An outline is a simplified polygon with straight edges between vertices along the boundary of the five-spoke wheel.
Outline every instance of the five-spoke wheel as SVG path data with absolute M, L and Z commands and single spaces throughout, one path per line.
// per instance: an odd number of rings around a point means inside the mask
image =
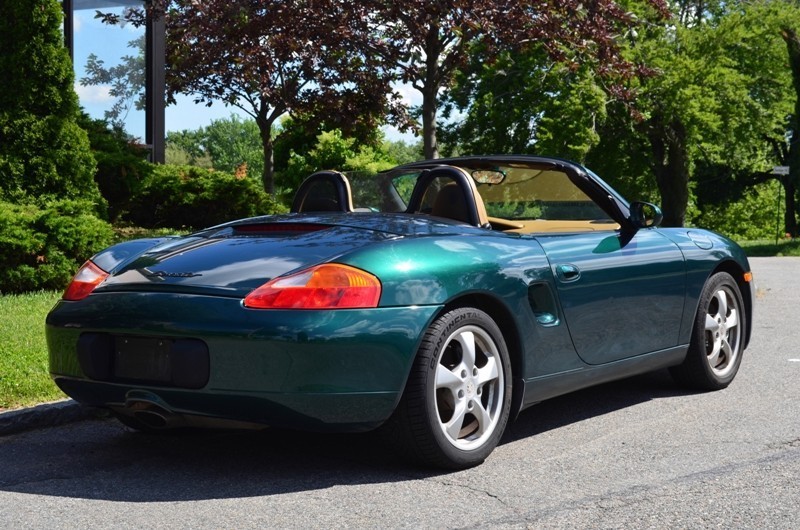
M 683 364 L 671 369 L 672 375 L 680 382 L 695 388 L 714 390 L 728 386 L 735 376 L 741 362 L 745 333 L 744 306 L 739 288 L 734 279 L 727 273 L 721 272 L 712 276 L 707 282 L 700 297 L 696 318 L 688 353 Z
M 446 341 L 441 349 L 435 371 L 435 403 L 442 433 L 453 446 L 467 450 L 481 446 L 493 434 L 500 419 L 506 392 L 504 384 L 505 376 L 500 364 L 500 354 L 497 346 L 487 331 L 477 326 L 465 326 L 457 329 Z
M 443 314 L 427 330 L 420 347 L 401 402 L 388 426 L 391 438 L 407 456 L 427 464 L 456 469 L 470 467 L 481 463 L 494 449 L 503 433 L 509 414 L 511 398 L 511 371 L 508 352 L 501 332 L 496 324 L 485 312 L 472 308 L 458 308 Z

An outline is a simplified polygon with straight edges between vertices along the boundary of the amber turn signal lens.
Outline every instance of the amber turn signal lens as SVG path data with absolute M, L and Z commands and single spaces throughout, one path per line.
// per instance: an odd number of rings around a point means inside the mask
M 377 307 L 382 288 L 378 278 L 362 270 L 342 264 L 324 264 L 298 273 L 274 279 L 251 292 L 244 300 L 245 307 L 263 309 L 344 309 Z
M 744 274 L 744 278 L 745 282 L 750 282 L 753 280 L 753 276 L 752 272 L 745 272 Z

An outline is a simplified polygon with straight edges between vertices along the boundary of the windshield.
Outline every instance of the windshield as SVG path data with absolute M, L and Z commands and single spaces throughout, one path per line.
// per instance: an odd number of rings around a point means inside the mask
M 496 165 L 491 168 L 463 168 L 474 177 L 478 192 L 485 206 L 488 216 L 510 220 L 573 220 L 577 221 L 608 220 L 609 216 L 587 195 L 571 181 L 566 173 L 550 166 L 509 165 Z M 387 212 L 401 212 L 405 211 L 417 178 L 423 169 L 398 170 L 377 174 L 358 172 L 346 173 L 351 183 L 354 207 L 359 210 Z

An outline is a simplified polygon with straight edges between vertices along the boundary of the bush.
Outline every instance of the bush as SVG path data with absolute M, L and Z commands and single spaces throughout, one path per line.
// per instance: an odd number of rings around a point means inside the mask
M 724 204 L 701 206 L 701 212 L 693 217 L 691 224 L 716 231 L 737 240 L 747 240 L 770 239 L 776 237 L 776 232 L 782 236 L 783 222 L 783 214 L 782 203 L 778 201 L 780 190 L 780 185 L 775 179 L 749 189 L 737 200 L 731 200 Z
M 58 0 L 19 0 L 12 2 L 0 2 L 0 69 L 3 73 L 0 80 L 0 199 L 19 203 L 30 202 L 30 196 L 38 201 L 53 198 L 87 199 L 101 206 L 100 194 L 93 180 L 95 161 L 90 151 L 86 132 L 77 123 L 79 112 L 78 100 L 73 87 L 74 75 L 71 61 L 64 45 L 61 25 L 62 11 Z
M 17 293 L 42 289 L 63 289 L 83 262 L 97 252 L 111 243 L 113 234 L 109 224 L 95 216 L 93 212 L 94 205 L 89 201 L 62 200 L 49 202 L 43 206 L 31 204 L 15 204 L 0 202 L 0 294 Z
M 395 165 L 395 161 L 390 158 L 384 146 L 378 149 L 358 143 L 356 139 L 344 137 L 339 129 L 318 134 L 316 146 L 304 155 L 299 153 L 292 152 L 287 168 L 282 175 L 282 184 L 296 189 L 304 179 L 314 172 L 320 170 L 363 171 L 373 173 L 391 168 Z
M 172 228 L 203 228 L 239 218 L 275 213 L 284 210 L 271 197 L 264 192 L 259 183 L 252 179 L 236 177 L 227 173 L 190 166 L 157 165 L 143 182 L 140 194 L 132 201 L 131 208 L 126 220 L 136 225 L 147 228 L 167 227 Z
M 78 123 L 87 131 L 92 152 L 97 162 L 97 168 L 94 179 L 103 197 L 108 202 L 108 218 L 113 224 L 129 209 L 130 200 L 139 192 L 143 179 L 151 171 L 152 165 L 147 161 L 148 151 L 145 147 L 134 143 L 124 130 L 117 126 L 111 126 L 104 120 L 93 119 L 84 113 Z

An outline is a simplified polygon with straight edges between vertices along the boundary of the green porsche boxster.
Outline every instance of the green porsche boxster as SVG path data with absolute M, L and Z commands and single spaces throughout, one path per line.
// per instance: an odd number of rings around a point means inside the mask
M 734 379 L 750 337 L 754 291 L 748 260 L 737 244 L 715 233 L 693 228 L 659 228 L 662 214 L 655 204 L 627 201 L 591 171 L 565 160 L 528 156 L 449 158 L 410 164 L 368 177 L 324 170 L 309 177 L 297 191 L 290 214 L 241 219 L 181 237 L 136 240 L 116 245 L 93 256 L 79 271 L 46 321 L 51 375 L 62 391 L 85 405 L 108 409 L 128 426 L 144 431 L 186 427 L 244 428 L 274 426 L 310 430 L 364 431 L 380 428 L 406 456 L 428 465 L 460 469 L 481 463 L 494 450 L 508 423 L 521 409 L 566 392 L 652 370 L 668 368 L 678 382 L 698 389 L 723 389 Z

